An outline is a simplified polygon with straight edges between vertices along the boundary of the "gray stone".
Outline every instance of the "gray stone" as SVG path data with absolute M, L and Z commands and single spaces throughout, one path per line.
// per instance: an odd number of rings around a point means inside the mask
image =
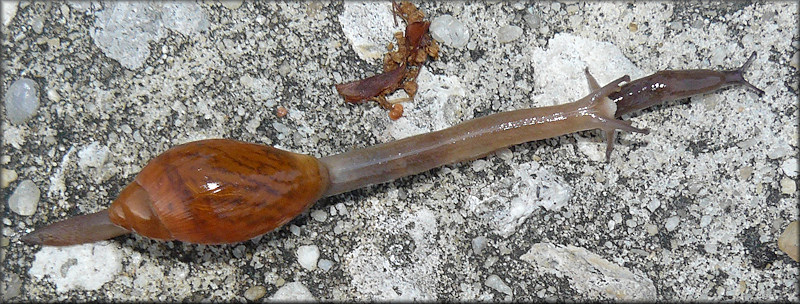
M 25 122 L 35 115 L 40 105 L 38 87 L 35 81 L 27 78 L 20 78 L 11 85 L 5 95 L 5 100 L 6 114 L 9 120 L 13 124 L 20 124 Z

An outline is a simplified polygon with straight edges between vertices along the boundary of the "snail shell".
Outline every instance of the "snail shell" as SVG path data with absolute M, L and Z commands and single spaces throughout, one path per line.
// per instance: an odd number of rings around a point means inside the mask
M 115 224 L 151 238 L 206 244 L 216 244 L 240 242 L 268 232 L 286 223 L 307 209 L 324 194 L 330 182 L 327 169 L 314 157 L 285 151 L 268 146 L 224 139 L 212 139 L 193 142 L 174 147 L 150 161 L 112 204 L 109 210 L 109 219 Z

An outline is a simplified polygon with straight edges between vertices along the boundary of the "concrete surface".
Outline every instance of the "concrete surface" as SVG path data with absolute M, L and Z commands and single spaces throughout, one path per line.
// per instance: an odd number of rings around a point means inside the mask
M 566 300 L 613 299 L 704 300 L 798 300 L 798 264 L 777 248 L 776 240 L 791 221 L 797 220 L 798 94 L 798 4 L 794 2 L 469 2 L 415 2 L 430 19 L 449 14 L 469 29 L 469 43 L 457 48 L 442 43 L 439 60 L 429 62 L 419 79 L 420 93 L 399 121 L 392 121 L 374 104 L 345 104 L 332 85 L 378 73 L 381 63 L 364 53 L 389 42 L 395 28 L 388 3 L 203 1 L 160 4 L 141 2 L 137 11 L 110 3 L 21 2 L 14 13 L 4 13 L 2 90 L 22 76 L 36 80 L 41 98 L 39 112 L 24 124 L 11 125 L 3 114 L 2 175 L 14 179 L 2 190 L 2 296 L 4 301 L 262 301 L 270 299 L 363 300 Z M 510 147 L 476 161 L 446 166 L 418 175 L 320 200 L 310 211 L 276 231 L 242 244 L 207 246 L 123 236 L 106 242 L 65 248 L 28 246 L 18 238 L 39 225 L 105 208 L 148 160 L 174 145 L 203 138 L 222 137 L 266 144 L 319 157 L 446 127 L 465 120 L 506 110 L 570 102 L 589 93 L 581 70 L 588 66 L 602 84 L 627 73 L 635 79 L 663 69 L 732 69 L 740 66 L 754 50 L 759 55 L 745 76 L 767 93 L 762 97 L 740 86 L 654 107 L 625 117 L 651 134 L 622 134 L 609 164 L 602 161 L 604 142 L 598 131 L 588 131 Z M 5 202 L 20 182 L 30 178 L 42 191 L 34 216 L 12 213 Z M 276 116 L 278 105 L 289 109 L 286 117 Z M 358 33 L 358 48 L 347 33 Z

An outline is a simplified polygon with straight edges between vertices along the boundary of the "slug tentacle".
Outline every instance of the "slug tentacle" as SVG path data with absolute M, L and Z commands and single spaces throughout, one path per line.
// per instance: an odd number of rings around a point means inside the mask
M 589 71 L 588 67 L 585 67 L 584 71 L 590 90 L 591 91 L 595 91 L 599 89 L 600 89 L 600 87 L 597 81 Z
M 608 86 L 601 88 L 594 77 L 592 76 L 587 67 L 584 70 L 587 81 L 590 88 L 598 98 L 595 102 L 600 103 L 606 102 L 606 111 L 601 113 L 596 118 L 601 125 L 600 128 L 604 133 L 606 138 L 607 144 L 605 156 L 607 162 L 609 162 L 616 136 L 616 130 L 648 134 L 650 130 L 633 127 L 630 122 L 614 118 L 617 110 L 615 104 L 608 96 L 620 90 L 619 83 L 630 80 L 630 78 L 626 75 L 612 82 L 613 86 Z
M 746 62 L 739 68 L 735 70 L 726 71 L 722 72 L 725 74 L 725 81 L 728 83 L 737 83 L 756 91 L 760 98 L 765 92 L 749 82 L 743 76 L 745 71 L 752 63 L 757 57 L 756 52 L 753 52 Z

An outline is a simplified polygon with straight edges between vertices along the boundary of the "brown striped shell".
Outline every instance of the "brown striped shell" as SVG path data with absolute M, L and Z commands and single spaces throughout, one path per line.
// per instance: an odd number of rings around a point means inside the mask
M 271 231 L 289 221 L 304 211 L 323 195 L 329 184 L 327 169 L 312 156 L 293 153 L 267 146 L 226 139 L 212 139 L 193 142 L 174 147 L 150 161 L 112 204 L 109 210 L 109 217 L 113 223 L 147 237 L 164 240 L 176 240 L 193 243 L 212 244 L 241 242 Z

